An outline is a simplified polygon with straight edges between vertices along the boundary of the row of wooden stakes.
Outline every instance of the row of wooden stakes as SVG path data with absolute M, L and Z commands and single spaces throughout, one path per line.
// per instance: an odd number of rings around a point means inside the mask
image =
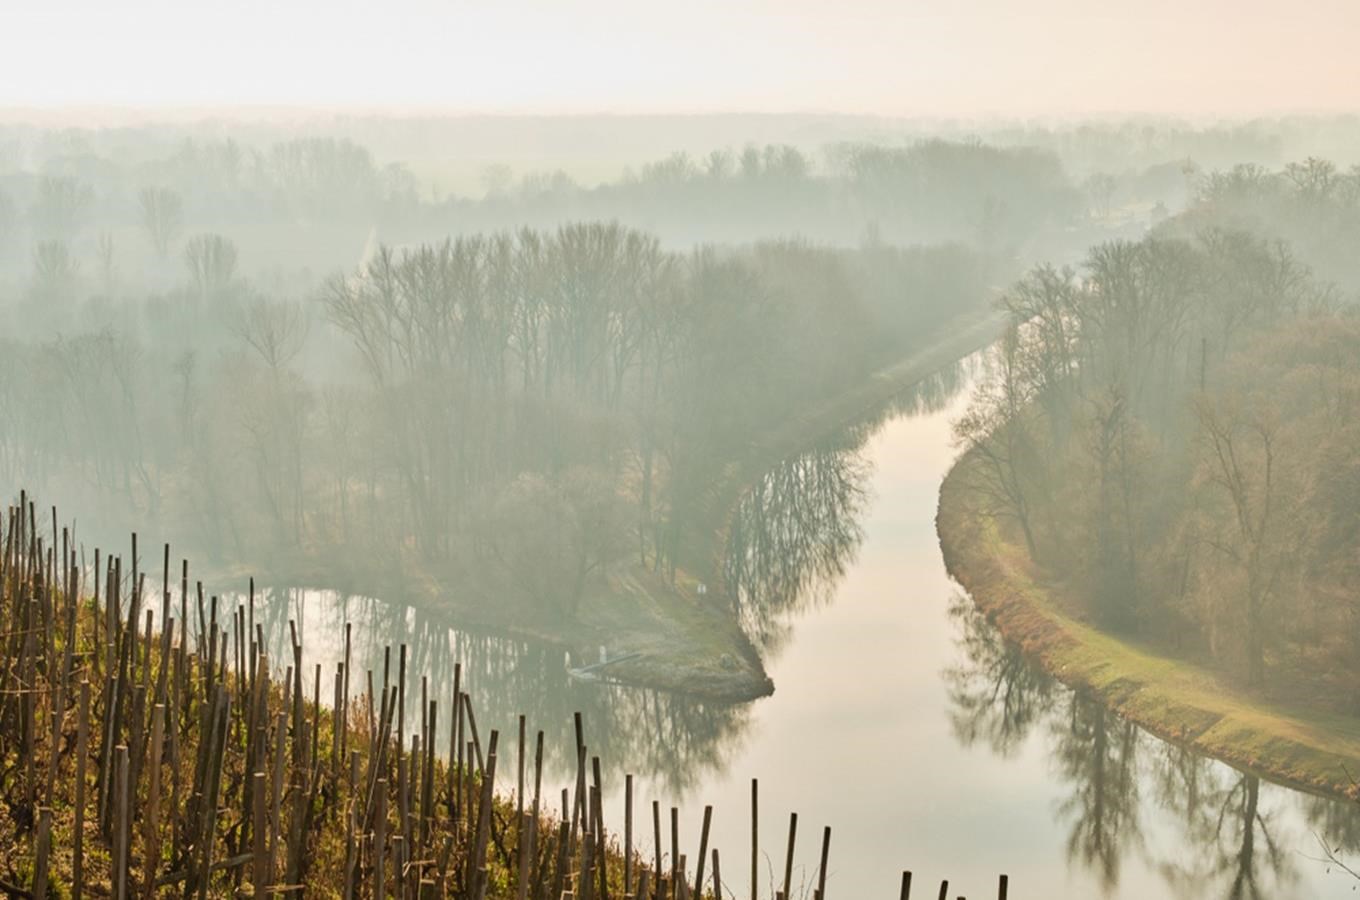
M 419 725 L 407 722 L 407 647 L 386 653 L 380 676 L 369 670 L 353 692 L 350 626 L 323 703 L 321 665 L 304 673 L 302 636 L 290 621 L 290 658 L 282 668 L 266 654 L 263 627 L 255 623 L 255 586 L 233 610 L 189 581 L 187 561 L 181 563 L 175 598 L 168 545 L 164 550 L 157 615 L 133 535 L 130 565 L 95 551 L 90 567 L 68 528 L 39 526 L 34 504 L 23 495 L 0 523 L 0 640 L 0 802 L 6 807 L 0 842 L 10 845 L 10 870 L 28 872 L 26 885 L 0 878 L 0 889 L 12 896 L 213 897 L 311 896 L 544 900 L 681 900 L 734 896 L 722 880 L 720 853 L 709 844 L 713 807 L 706 807 L 692 881 L 689 855 L 680 852 L 678 809 L 671 807 L 669 853 L 664 853 L 661 805 L 652 802 L 653 857 L 648 865 L 634 839 L 634 777 L 626 775 L 622 846 L 605 826 L 601 761 L 588 755 L 582 717 L 575 715 L 576 781 L 550 810 L 542 792 L 544 734 L 529 743 L 525 716 L 518 718 L 515 791 L 508 799 L 494 789 L 504 769 L 499 731 L 482 736 L 458 665 L 443 709 L 427 678 L 420 679 Z M 798 819 L 789 822 L 782 882 L 772 890 L 776 900 L 794 900 L 793 865 Z M 759 785 L 752 780 L 750 897 L 758 900 Z M 825 900 L 831 829 L 825 828 L 811 897 Z M 450 710 L 448 755 L 441 759 L 434 739 L 442 710 Z M 910 897 L 911 873 L 903 873 L 901 898 Z M 1007 897 L 1007 878 L 1000 876 L 999 897 Z

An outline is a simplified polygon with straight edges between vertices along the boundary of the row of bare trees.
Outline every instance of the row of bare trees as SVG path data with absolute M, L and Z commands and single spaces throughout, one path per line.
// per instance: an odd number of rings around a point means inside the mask
M 797 244 L 765 245 L 748 258 L 706 250 L 686 257 L 664 252 L 653 237 L 614 225 L 592 224 L 450 241 L 399 253 L 383 249 L 360 273 L 331 281 L 324 299 L 327 318 L 350 339 L 363 362 L 366 390 L 390 444 L 391 497 L 399 498 L 421 552 L 435 559 L 453 554 L 474 510 L 489 508 L 493 515 L 476 520 L 510 526 L 484 532 L 483 548 L 502 560 L 541 540 L 513 525 L 517 507 L 541 509 L 549 532 L 570 543 L 569 595 L 578 599 L 586 576 L 622 552 L 621 527 L 631 516 L 639 557 L 660 569 L 672 566 L 688 506 L 706 478 L 745 438 L 796 402 L 801 390 L 826 391 L 851 371 L 836 350 L 866 341 L 868 331 L 842 326 L 840 338 L 827 341 L 825 329 L 837 316 L 864 317 L 835 256 Z M 810 288 L 789 276 L 799 269 L 821 280 Z M 632 515 L 618 500 L 625 484 L 632 484 Z
M 1289 242 L 1318 275 L 1352 290 L 1360 288 L 1360 273 L 1353 247 L 1360 234 L 1360 166 L 1343 167 L 1325 158 L 1309 157 L 1274 170 L 1258 164 L 1243 164 L 1202 176 L 1184 223 L 1192 229 L 1214 224 L 1248 228 Z

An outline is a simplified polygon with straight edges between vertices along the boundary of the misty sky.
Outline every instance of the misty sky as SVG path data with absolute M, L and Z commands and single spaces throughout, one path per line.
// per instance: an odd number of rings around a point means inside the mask
M 457 112 L 614 112 L 811 111 L 917 115 L 1050 114 L 1118 112 L 1243 113 L 1291 111 L 1360 111 L 1360 0 L 1023 0 L 671 0 L 480 0 L 235 0 L 0 0 L 0 107 L 98 106 L 345 106 Z

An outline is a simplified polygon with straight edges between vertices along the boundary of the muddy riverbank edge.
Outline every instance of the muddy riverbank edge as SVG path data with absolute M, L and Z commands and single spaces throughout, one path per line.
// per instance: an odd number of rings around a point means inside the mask
M 949 472 L 941 487 L 936 525 L 947 570 L 1006 639 L 1066 686 L 1091 693 L 1123 717 L 1158 736 L 1285 786 L 1328 795 L 1360 799 L 1360 718 L 1317 710 L 1287 709 L 1251 695 L 1221 674 L 1108 635 L 1073 615 L 1063 600 L 1063 586 L 1043 577 L 1022 546 L 1002 535 L 993 520 L 974 511 L 968 483 L 972 459 L 964 454 Z

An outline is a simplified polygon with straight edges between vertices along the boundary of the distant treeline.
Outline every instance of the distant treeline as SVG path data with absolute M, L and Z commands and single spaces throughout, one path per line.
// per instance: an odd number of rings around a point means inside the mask
M 984 306 L 992 279 L 1009 277 L 994 259 L 960 246 L 899 249 L 880 244 L 843 252 L 785 240 L 738 250 L 666 251 L 655 237 L 614 224 L 595 223 L 463 238 L 406 250 L 379 248 L 359 270 L 334 277 L 308 305 L 265 299 L 230 273 L 230 244 L 202 243 L 194 289 L 113 310 L 96 330 L 97 306 L 67 309 L 67 335 L 51 341 L 5 341 L 0 361 L 0 478 L 45 487 L 62 500 L 119 522 L 132 513 L 168 525 L 223 561 L 305 558 L 334 562 L 362 558 L 398 569 L 413 561 L 462 585 L 570 614 L 589 584 L 626 559 L 669 575 L 705 488 L 755 434 L 916 346 L 952 315 Z
M 6 170 L 0 157 L 0 259 L 22 266 L 34 246 L 60 241 L 81 257 L 96 256 L 100 238 L 107 235 L 121 261 L 155 266 L 196 233 L 211 232 L 253 243 L 256 230 L 283 227 L 332 233 L 345 225 L 361 239 L 370 226 L 399 243 L 520 226 L 549 227 L 581 219 L 614 219 L 651 230 L 676 243 L 740 242 L 793 233 L 849 245 L 874 236 L 895 242 L 969 241 L 991 249 L 1014 248 L 1069 224 L 1088 209 L 1090 203 L 1053 153 L 1026 147 L 1002 148 L 971 141 L 925 140 L 905 145 L 837 144 L 818 156 L 788 144 L 747 145 L 694 156 L 680 151 L 597 183 L 584 183 L 559 169 L 516 173 L 503 163 L 487 166 L 474 193 L 439 192 L 402 162 L 381 163 L 360 143 L 328 137 L 298 138 L 254 149 L 229 138 L 187 140 L 151 159 L 133 163 L 77 151 L 55 154 L 38 167 Z M 351 262 L 359 247 L 333 236 L 328 246 L 309 247 L 306 259 L 311 266 Z M 291 240 L 305 244 L 318 235 L 290 232 Z M 270 259 L 270 264 L 298 266 L 298 260 Z
M 1249 230 L 1288 242 L 1321 279 L 1332 281 L 1351 293 L 1360 289 L 1360 194 L 1360 165 L 1343 168 L 1328 160 L 1311 157 L 1274 171 L 1255 164 L 1241 164 L 1224 171 L 1208 173 L 1199 183 L 1194 203 L 1178 224 L 1182 233 L 1212 225 Z
M 1237 203 L 1272 203 L 1293 213 L 1260 225 L 1268 232 L 1320 237 L 1343 223 L 1354 176 L 1340 176 L 1327 164 L 1311 161 L 1276 175 L 1245 169 L 1209 180 L 1197 209 L 1146 240 L 1096 246 L 1079 270 L 1038 267 L 1004 297 L 1014 323 L 998 351 L 995 370 L 958 426 L 959 438 L 974 452 L 973 488 L 981 508 L 1006 524 L 1040 566 L 1068 581 L 1089 613 L 1106 628 L 1141 635 L 1189 656 L 1234 668 L 1252 685 L 1309 686 L 1313 697 L 1354 706 L 1360 670 L 1360 573 L 1355 552 L 1360 525 L 1360 318 L 1344 292 L 1314 276 L 1295 250 L 1275 236 L 1225 228 Z M 1305 244 L 1308 254 L 1322 262 L 1322 243 Z
M 1190 129 L 1163 124 L 986 130 L 984 139 L 911 132 L 896 140 L 841 137 L 834 131 L 815 149 L 789 142 L 737 143 L 613 164 L 593 179 L 546 161 L 538 169 L 483 162 L 478 177 L 445 188 L 429 160 L 387 161 L 371 150 L 361 129 L 350 128 L 359 138 L 244 127 L 110 132 L 0 130 L 0 297 L 98 295 L 109 299 L 175 289 L 194 241 L 222 239 L 240 248 L 243 273 L 281 293 L 306 293 L 336 267 L 353 265 L 369 241 L 412 247 L 441 237 L 531 226 L 546 229 L 581 220 L 611 220 L 648 230 L 674 246 L 748 242 L 794 234 L 833 244 L 966 242 L 985 251 L 1031 259 L 1073 258 L 1089 243 L 1112 236 L 1133 237 L 1193 201 L 1264 220 L 1288 215 L 1283 194 L 1311 204 L 1323 189 L 1328 203 L 1353 206 L 1355 172 L 1341 165 L 1319 173 L 1312 158 L 1273 175 L 1264 166 L 1298 144 L 1350 145 L 1340 124 L 1310 142 L 1295 129 L 1278 135 L 1263 123 L 1231 129 Z M 1345 230 L 1318 251 L 1345 263 Z M 398 146 L 379 128 L 370 137 L 383 147 Z M 1258 160 L 1232 169 L 1224 160 Z

